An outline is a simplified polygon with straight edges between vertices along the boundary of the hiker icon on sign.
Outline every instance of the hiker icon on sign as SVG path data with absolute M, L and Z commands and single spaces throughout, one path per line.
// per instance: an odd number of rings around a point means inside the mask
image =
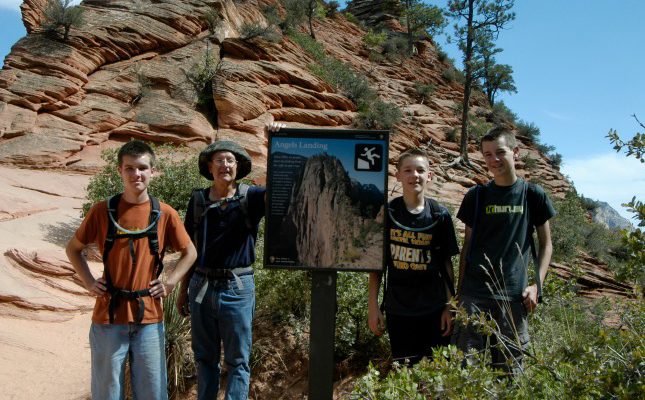
M 379 144 L 355 144 L 355 170 L 369 171 L 373 171 L 377 172 L 382 170 L 383 159 L 383 147 Z

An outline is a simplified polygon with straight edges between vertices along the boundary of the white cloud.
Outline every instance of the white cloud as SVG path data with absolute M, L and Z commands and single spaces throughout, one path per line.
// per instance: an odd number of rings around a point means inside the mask
M 561 171 L 573 181 L 578 192 L 586 197 L 607 202 L 624 217 L 631 220 L 631 216 L 621 204 L 630 201 L 634 195 L 641 201 L 645 200 L 645 164 L 631 157 L 626 157 L 622 154 L 614 153 L 606 153 L 578 159 L 566 160 L 562 166 Z
M 548 110 L 544 110 L 545 114 L 549 117 L 556 120 L 561 121 L 566 121 L 571 120 L 571 118 L 565 115 Z
M 0 9 L 8 9 L 14 11 L 20 11 L 20 10 L 19 6 L 22 4 L 22 0 L 0 0 Z

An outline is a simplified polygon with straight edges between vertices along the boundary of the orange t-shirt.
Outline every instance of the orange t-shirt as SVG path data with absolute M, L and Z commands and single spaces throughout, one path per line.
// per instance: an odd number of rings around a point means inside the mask
M 149 288 L 149 284 L 155 277 L 154 257 L 150 249 L 147 237 L 133 240 L 136 257 L 136 263 L 133 268 L 128 238 L 116 239 L 108 257 L 108 266 L 113 284 L 116 288 L 134 291 Z M 179 251 L 187 247 L 191 241 L 177 212 L 167 204 L 160 203 L 161 214 L 158 223 L 159 250 L 169 247 Z M 93 206 L 76 232 L 75 237 L 84 244 L 96 243 L 103 254 L 108 225 L 107 202 L 103 201 Z M 128 230 L 143 230 L 148 226 L 151 207 L 150 202 L 132 205 L 121 198 L 118 208 L 118 224 Z M 135 322 L 139 307 L 139 301 L 121 298 L 115 311 L 114 323 L 121 324 Z M 157 323 L 163 320 L 162 300 L 147 296 L 143 298 L 145 309 L 142 323 Z M 109 323 L 109 295 L 97 297 L 92 318 L 93 323 L 104 324 Z

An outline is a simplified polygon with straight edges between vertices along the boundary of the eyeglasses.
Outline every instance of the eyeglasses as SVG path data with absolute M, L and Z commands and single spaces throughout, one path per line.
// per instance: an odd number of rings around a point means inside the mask
M 235 158 L 216 158 L 218 159 L 213 159 L 212 162 L 219 166 L 232 166 L 236 165 L 237 162 Z

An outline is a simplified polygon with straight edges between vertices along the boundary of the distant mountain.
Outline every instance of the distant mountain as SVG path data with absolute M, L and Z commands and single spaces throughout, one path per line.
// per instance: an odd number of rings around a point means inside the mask
M 593 201 L 594 207 L 591 211 L 592 219 L 594 222 L 599 223 L 611 229 L 634 229 L 634 228 L 630 221 L 622 216 L 606 202 L 598 201 Z

